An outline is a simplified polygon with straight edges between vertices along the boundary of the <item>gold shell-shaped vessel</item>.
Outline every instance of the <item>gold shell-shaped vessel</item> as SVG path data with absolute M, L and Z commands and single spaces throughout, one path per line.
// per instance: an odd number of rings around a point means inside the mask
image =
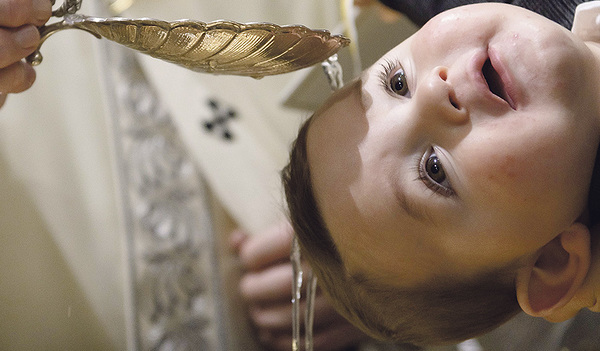
M 73 28 L 84 30 L 98 37 L 103 37 L 159 59 L 171 62 L 195 71 L 246 76 L 258 78 L 265 76 L 286 73 L 310 66 L 325 60 L 343 47 L 349 45 L 349 39 L 339 35 L 333 35 L 324 30 L 312 30 L 302 25 L 282 26 L 269 23 L 251 23 L 245 24 L 228 21 L 201 22 L 190 20 L 182 20 L 170 22 L 151 19 L 101 18 L 72 14 L 65 16 L 64 20 L 40 29 L 42 41 L 58 30 Z

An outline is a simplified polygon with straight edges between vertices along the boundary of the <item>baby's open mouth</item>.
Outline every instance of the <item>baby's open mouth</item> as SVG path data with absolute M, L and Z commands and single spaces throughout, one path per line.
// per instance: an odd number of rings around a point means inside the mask
M 514 109 L 514 105 L 512 102 L 512 100 L 506 90 L 505 85 L 500 75 L 493 66 L 489 57 L 485 62 L 482 68 L 482 73 L 490 91 L 495 95 L 499 97 L 505 101 Z

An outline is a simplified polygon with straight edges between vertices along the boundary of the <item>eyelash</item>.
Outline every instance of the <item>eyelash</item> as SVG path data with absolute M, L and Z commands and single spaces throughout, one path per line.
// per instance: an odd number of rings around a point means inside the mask
M 445 197 L 450 197 L 454 195 L 454 192 L 450 189 L 444 187 L 432 181 L 427 175 L 420 172 L 418 172 L 418 177 L 415 179 L 422 181 L 427 187 L 428 188 L 434 192 L 434 193 L 439 194 Z
M 397 60 L 384 59 L 384 61 L 380 64 L 378 77 L 381 85 L 385 88 L 385 90 L 391 94 L 395 95 L 393 91 L 390 89 L 389 82 L 391 75 L 400 69 L 404 70 L 401 63 Z
M 429 189 L 435 194 L 439 194 L 445 197 L 450 197 L 455 195 L 455 192 L 451 188 L 443 186 L 432 180 L 427 174 L 424 168 L 431 151 L 429 149 L 427 153 L 417 158 L 417 166 L 414 167 L 413 172 L 417 174 L 415 181 L 420 181 Z

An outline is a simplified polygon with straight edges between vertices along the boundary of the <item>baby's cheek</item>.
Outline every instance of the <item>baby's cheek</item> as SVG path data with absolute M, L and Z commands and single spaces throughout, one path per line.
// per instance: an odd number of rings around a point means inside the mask
M 532 165 L 531 161 L 518 155 L 510 154 L 491 154 L 486 157 L 486 162 L 477 162 L 473 164 L 477 165 L 472 169 L 474 179 L 477 179 L 478 186 L 486 198 L 484 201 L 494 201 L 496 206 L 500 206 L 504 203 L 509 206 L 519 206 L 524 205 L 532 200 L 530 183 L 534 175 L 531 169 Z
M 557 169 L 557 153 L 561 153 L 561 149 L 545 143 L 544 147 L 526 146 L 521 150 L 506 154 L 493 156 L 490 161 L 486 175 L 489 186 L 498 189 L 501 197 L 508 197 L 511 204 L 517 206 L 538 206 L 542 202 L 546 202 L 549 195 L 558 189 L 566 187 L 569 180 L 561 169 Z
M 493 164 L 496 167 L 492 167 L 491 172 L 488 176 L 488 180 L 495 182 L 514 182 L 515 179 L 520 178 L 522 171 L 522 166 L 518 164 L 515 156 L 511 155 L 503 155 L 495 158 Z

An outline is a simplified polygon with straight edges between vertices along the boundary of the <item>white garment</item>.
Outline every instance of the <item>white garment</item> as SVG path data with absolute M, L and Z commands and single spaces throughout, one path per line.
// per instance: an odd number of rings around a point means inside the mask
M 4 350 L 122 350 L 126 348 L 124 315 L 123 240 L 118 219 L 108 137 L 94 52 L 94 39 L 87 34 L 75 31 L 67 31 L 49 39 L 43 46 L 44 62 L 37 70 L 37 83 L 25 93 L 9 96 L 5 105 L 0 111 L 0 195 L 2 206 L 0 214 L 0 255 L 2 262 L 0 276 L 0 344 Z
M 96 54 L 97 39 L 80 31 L 66 31 L 53 35 L 42 47 L 44 62 L 38 67 L 36 85 L 24 93 L 10 96 L 0 113 L 0 192 L 2 207 L 0 215 L 0 257 L 2 261 L 0 276 L 0 344 L 4 350 L 126 350 L 125 293 L 126 247 L 122 231 L 111 151 L 112 147 L 106 120 Z M 237 110 L 244 130 L 234 130 L 237 138 L 248 140 L 247 149 L 251 152 L 251 144 L 256 141 L 263 152 L 255 155 L 260 164 L 269 164 L 269 170 L 255 168 L 262 174 L 273 174 L 263 180 L 258 191 L 243 179 L 258 179 L 248 174 L 254 169 L 225 170 L 223 174 L 210 174 L 209 183 L 232 214 L 247 228 L 258 231 L 282 214 L 277 171 L 284 165 L 289 142 L 298 124 L 308 113 L 283 109 L 278 102 L 280 91 L 290 77 L 284 76 L 256 81 L 247 78 L 217 77 L 185 71 L 173 67 L 164 68 L 182 74 Z M 167 19 L 190 18 L 206 21 L 223 18 L 241 21 L 270 21 L 282 24 L 301 23 L 312 27 L 327 28 L 338 19 L 337 2 L 252 0 L 228 1 L 171 1 L 139 0 L 127 15 Z M 247 196 L 235 197 L 236 193 L 227 191 L 227 184 L 247 184 L 249 189 L 237 193 L 248 194 L 258 200 L 249 205 Z M 86 0 L 80 13 L 94 15 L 91 0 Z M 247 166 L 253 163 L 244 154 L 227 156 L 237 157 Z M 189 110 L 196 118 L 198 111 Z M 252 123 L 252 117 L 261 117 Z
M 210 186 L 238 222 L 252 233 L 257 233 L 271 225 L 284 216 L 279 178 L 279 172 L 286 162 L 289 148 L 301 122 L 310 112 L 284 108 L 281 104 L 283 91 L 297 73 L 268 77 L 258 80 L 245 77 L 196 74 L 180 67 L 140 54 L 145 71 L 174 119 L 184 142 L 197 161 Z M 207 21 L 226 19 L 241 22 L 265 21 L 281 24 L 302 24 L 312 28 L 334 28 L 339 21 L 337 1 L 326 2 L 270 1 L 217 2 L 174 0 L 168 8 L 158 1 L 139 1 L 125 14 L 129 17 L 145 17 L 169 19 L 177 19 L 193 17 Z M 211 112 L 204 100 L 204 96 L 216 96 L 223 107 L 235 110 L 239 116 L 229 124 L 234 136 L 233 141 L 226 146 L 217 135 L 208 137 L 198 125 Z

